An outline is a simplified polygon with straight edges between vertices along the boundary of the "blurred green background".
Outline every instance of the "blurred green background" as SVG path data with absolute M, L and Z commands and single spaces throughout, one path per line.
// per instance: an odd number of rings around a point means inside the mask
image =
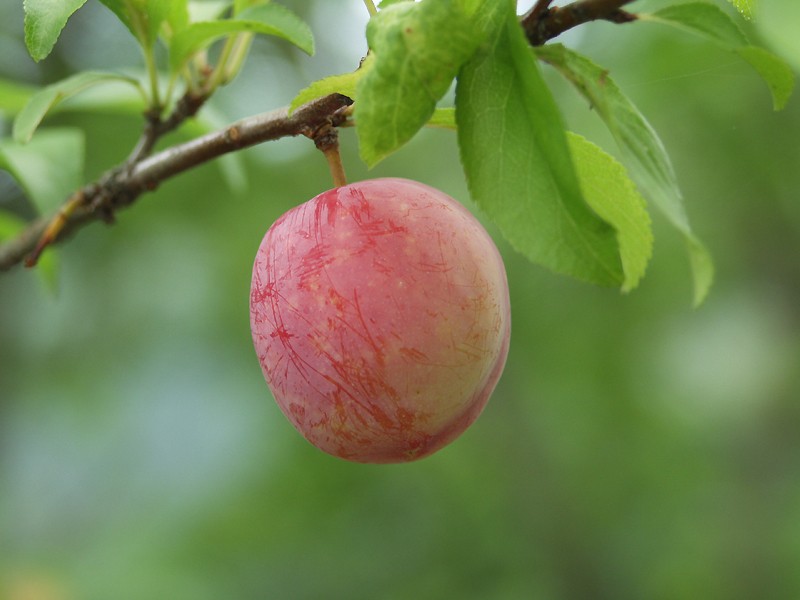
M 641 288 L 627 296 L 577 283 L 531 265 L 495 235 L 507 264 L 513 304 L 513 344 L 504 376 L 481 419 L 453 445 L 418 463 L 390 466 L 353 465 L 316 451 L 293 430 L 270 397 L 251 344 L 248 317 L 249 271 L 262 234 L 279 214 L 331 186 L 325 163 L 307 140 L 283 140 L 242 152 L 249 188 L 234 194 L 213 163 L 170 181 L 122 214 L 115 226 L 93 225 L 62 246 L 58 294 L 52 297 L 32 273 L 21 269 L 0 275 L 0 598 L 15 600 L 287 598 L 632 599 L 799 598 L 800 588 L 800 95 L 782 113 L 773 113 L 767 88 L 742 61 L 692 38 L 649 23 L 620 26 L 596 22 L 566 36 L 563 40 L 607 67 L 660 133 L 674 161 L 695 228 L 715 257 L 718 278 L 705 305 L 692 310 L 690 272 L 680 237 L 655 214 L 655 256 Z M 286 2 L 310 21 L 317 37 L 318 56 L 307 58 L 277 41 L 259 40 L 242 77 L 216 97 L 213 107 L 225 122 L 284 105 L 310 80 L 354 68 L 362 54 L 366 10 L 357 0 Z M 79 69 L 129 66 L 138 51 L 106 9 L 91 1 L 70 21 L 53 56 L 36 66 L 23 50 L 21 2 L 0 6 L 0 76 L 43 85 Z M 419 179 L 469 203 L 453 133 L 430 130 L 368 174 L 359 160 L 353 131 L 343 132 L 344 159 L 351 180 L 388 175 Z M 47 123 L 82 127 L 87 132 L 87 179 L 123 159 L 137 137 L 137 118 L 65 112 Z M 747 32 L 800 68 L 800 7 L 794 0 L 770 0 Z M 594 113 L 548 70 L 570 127 L 616 151 Z M 19 190 L 0 174 L 0 203 L 19 203 Z M 637 1 L 632 11 L 669 3 Z

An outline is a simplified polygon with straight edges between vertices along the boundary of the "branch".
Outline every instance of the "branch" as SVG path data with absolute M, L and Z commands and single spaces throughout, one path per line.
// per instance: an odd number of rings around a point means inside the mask
M 580 0 L 562 7 L 550 7 L 552 0 L 539 0 L 531 10 L 522 18 L 521 23 L 531 45 L 538 46 L 574 27 L 590 21 L 599 20 L 604 20 L 616 23 L 626 23 L 636 20 L 636 15 L 622 10 L 621 7 L 635 0 Z
M 186 119 L 194 116 L 209 98 L 207 94 L 197 94 L 187 91 L 180 99 L 167 119 L 163 120 L 158 110 L 145 113 L 146 126 L 138 142 L 131 153 L 127 161 L 127 165 L 133 165 L 151 153 L 157 141 L 163 136 L 178 128 Z
M 246 118 L 222 130 L 151 155 L 154 145 L 160 137 L 176 128 L 186 119 L 194 115 L 206 100 L 207 96 L 188 93 L 180 101 L 171 115 L 164 121 L 158 114 L 146 115 L 147 124 L 140 139 L 124 163 L 108 171 L 96 181 L 76 191 L 55 214 L 32 221 L 15 239 L 0 245 L 0 271 L 8 270 L 25 259 L 26 266 L 33 266 L 46 247 L 60 241 L 86 224 L 98 220 L 112 222 L 116 211 L 132 204 L 142 193 L 154 190 L 164 181 L 184 171 L 229 152 L 267 141 L 289 136 L 304 135 L 314 138 L 331 163 L 337 185 L 345 180 L 329 149 L 327 139 L 335 140 L 335 128 L 344 123 L 347 117 L 344 111 L 353 101 L 345 96 L 333 94 L 307 104 L 290 116 L 285 109 Z M 530 43 L 536 47 L 574 27 L 598 19 L 622 24 L 635 20 L 637 16 L 620 9 L 635 0 L 577 0 L 563 7 L 551 7 L 553 0 L 537 0 L 531 10 L 521 18 L 521 24 Z
M 155 190 L 162 182 L 189 169 L 227 153 L 268 141 L 291 136 L 303 135 L 313 138 L 322 128 L 341 125 L 345 118 L 342 110 L 353 102 L 347 97 L 336 93 L 311 102 L 299 108 L 290 117 L 285 109 L 248 117 L 221 130 L 172 147 L 133 163 L 128 162 L 108 171 L 95 182 L 81 188 L 55 214 L 35 220 L 15 238 L 0 246 L 0 271 L 8 270 L 28 257 L 35 261 L 36 256 L 29 256 L 39 245 L 43 247 L 58 242 L 90 222 L 101 220 L 111 222 L 116 211 L 133 203 L 142 193 Z M 51 240 L 44 237 L 49 229 L 55 231 Z
M 536 4 L 532 7 L 528 14 L 523 18 L 523 23 L 525 19 L 535 20 L 540 18 L 543 13 L 547 11 L 549 7 L 553 0 L 537 0 Z

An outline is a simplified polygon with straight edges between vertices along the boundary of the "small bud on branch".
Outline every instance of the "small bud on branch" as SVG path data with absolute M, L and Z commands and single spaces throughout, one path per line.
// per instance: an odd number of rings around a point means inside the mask
M 286 108 L 246 118 L 218 131 L 170 148 L 142 159 L 131 165 L 127 164 L 108 171 L 94 183 L 84 187 L 68 201 L 69 210 L 59 210 L 53 215 L 35 220 L 16 238 L 0 245 L 0 270 L 7 270 L 21 262 L 35 250 L 42 251 L 46 246 L 59 241 L 90 222 L 109 219 L 116 211 L 130 205 L 144 192 L 152 190 L 167 179 L 226 153 L 280 138 L 306 134 L 336 122 L 341 109 L 351 104 L 353 100 L 338 94 L 332 94 L 309 103 L 288 116 Z
M 521 23 L 531 45 L 538 46 L 574 27 L 595 20 L 604 20 L 616 23 L 626 23 L 636 20 L 636 15 L 623 11 L 621 7 L 635 0 L 582 0 L 560 7 L 549 7 L 553 0 L 539 0 L 529 12 L 522 18 Z

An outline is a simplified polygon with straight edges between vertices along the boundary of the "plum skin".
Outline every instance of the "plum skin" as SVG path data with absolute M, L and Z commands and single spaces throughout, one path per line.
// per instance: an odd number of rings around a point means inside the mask
M 268 229 L 257 252 L 252 275 L 250 318 L 254 344 L 266 381 L 283 413 L 308 441 L 329 454 L 352 461 L 368 463 L 406 462 L 428 456 L 457 438 L 479 416 L 500 378 L 508 353 L 510 338 L 510 306 L 507 280 L 502 258 L 488 233 L 467 209 L 444 193 L 420 183 L 398 178 L 372 179 L 329 190 L 288 211 Z

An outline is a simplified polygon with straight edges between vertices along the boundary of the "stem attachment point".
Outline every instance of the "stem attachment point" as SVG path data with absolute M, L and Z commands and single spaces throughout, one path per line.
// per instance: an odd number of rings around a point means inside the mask
M 317 148 L 322 151 L 327 161 L 335 187 L 341 187 L 347 184 L 346 176 L 340 154 L 338 138 L 338 130 L 330 124 L 326 124 L 311 135 Z

